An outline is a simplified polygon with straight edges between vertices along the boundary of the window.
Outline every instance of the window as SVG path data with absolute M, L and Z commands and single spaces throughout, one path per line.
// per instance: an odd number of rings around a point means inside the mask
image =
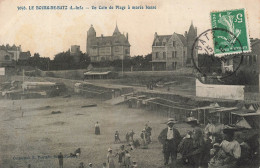
M 6 61 L 9 60 L 10 60 L 10 56 L 9 55 L 5 55 L 5 57 L 4 57 Z
M 177 51 L 173 51 L 172 54 L 172 58 L 177 58 Z
M 187 57 L 186 56 L 185 54 L 186 54 L 184 50 L 183 53 L 183 57 Z
M 175 70 L 177 69 L 177 62 L 172 62 L 172 69 Z
M 172 43 L 174 48 L 176 46 L 176 42 L 174 41 Z
M 166 52 L 163 52 L 163 59 L 166 59 Z
M 159 57 L 159 53 L 157 51 L 156 53 L 156 59 L 160 58 Z
M 166 44 L 166 42 L 161 43 L 163 44 L 164 47 Z
M 115 52 L 119 52 L 119 47 L 115 47 Z

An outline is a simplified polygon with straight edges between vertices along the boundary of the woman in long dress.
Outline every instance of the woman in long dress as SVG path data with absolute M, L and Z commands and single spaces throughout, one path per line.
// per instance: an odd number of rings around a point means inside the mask
M 108 168 L 115 168 L 115 162 L 114 164 L 115 155 L 113 155 L 111 147 L 110 149 L 109 147 L 107 156 L 108 162 Z
M 100 123 L 96 122 L 95 127 L 95 133 L 96 135 L 100 135 L 100 129 L 99 124 Z
M 130 167 L 131 165 L 131 157 L 130 153 L 126 150 L 125 158 L 125 162 L 126 168 L 132 168 Z

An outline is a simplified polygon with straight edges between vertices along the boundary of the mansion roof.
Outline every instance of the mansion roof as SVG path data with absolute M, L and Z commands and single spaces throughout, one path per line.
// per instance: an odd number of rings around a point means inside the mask
M 112 36 L 105 36 L 97 37 L 93 39 L 92 38 L 91 45 L 94 46 L 108 46 L 123 45 L 130 46 L 129 42 L 125 36 L 121 34 L 120 35 Z
M 161 45 L 162 45 L 162 44 L 164 40 L 168 43 L 169 39 L 174 35 L 157 35 L 153 42 L 153 47 L 155 44 L 156 39 L 160 40 L 159 41 L 158 44 Z M 184 46 L 187 46 L 186 38 L 182 35 L 181 34 L 173 33 L 176 34 L 181 41 Z
M 91 42 L 90 45 L 93 46 L 118 46 L 116 45 L 125 46 L 130 46 L 130 44 L 128 40 L 128 33 L 125 37 L 125 35 L 120 33 L 117 24 L 112 36 L 104 36 L 102 35 L 98 37 L 96 37 L 95 28 L 94 30 L 93 25 L 91 25 L 91 27 L 88 32 L 90 33 L 88 34 L 94 34 L 94 36 L 88 38 L 91 38 Z

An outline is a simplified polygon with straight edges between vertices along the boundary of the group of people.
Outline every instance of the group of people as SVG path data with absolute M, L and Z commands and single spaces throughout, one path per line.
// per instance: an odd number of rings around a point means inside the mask
M 128 150 L 126 150 L 124 145 L 121 145 L 119 152 L 118 152 L 115 154 L 113 154 L 113 152 L 111 148 L 108 149 L 107 160 L 108 164 L 108 168 L 113 168 L 117 167 L 115 165 L 115 161 L 118 156 L 118 163 L 120 168 L 137 168 L 137 162 L 133 160 L 132 162 L 131 156 Z
M 126 137 L 126 141 L 127 143 L 135 141 L 134 140 L 134 136 L 135 132 L 132 130 L 131 132 L 127 132 L 126 135 L 125 139 Z
M 196 120 L 192 120 L 188 122 L 193 128 L 193 130 L 189 130 L 183 138 L 176 127 L 173 126 L 178 122 L 173 118 L 169 118 L 167 122 L 167 128 L 163 129 L 158 137 L 159 142 L 163 145 L 164 165 L 169 165 L 170 159 L 172 167 L 177 167 L 177 153 L 180 153 L 182 157 L 181 160 L 182 164 L 186 165 L 190 165 L 196 168 L 235 168 L 239 164 L 241 164 L 241 154 L 244 149 L 250 149 L 249 145 L 246 143 L 239 143 L 234 137 L 236 129 L 229 127 L 225 127 L 222 123 L 221 125 L 215 117 L 208 118 L 208 123 L 204 129 L 200 127 Z M 103 163 L 103 168 L 116 168 L 116 159 L 120 168 L 136 168 L 137 164 L 136 161 L 131 159 L 130 151 L 134 149 L 135 140 L 134 139 L 135 132 L 133 130 L 126 133 L 126 140 L 130 147 L 129 149 L 125 149 L 125 145 L 121 145 L 119 150 L 114 154 L 111 148 L 108 149 L 107 158 L 107 162 Z M 147 123 L 141 134 L 141 147 L 147 149 L 149 144 L 151 143 L 152 128 Z M 63 156 L 60 152 L 58 156 L 60 168 L 63 168 Z M 99 123 L 96 121 L 95 128 L 95 134 L 99 136 L 100 132 Z M 115 143 L 121 142 L 118 130 L 115 133 Z M 84 162 L 80 162 L 79 168 L 85 168 Z M 255 147 L 257 152 L 259 148 L 259 144 L 257 140 Z M 88 163 L 88 168 L 93 167 L 92 163 Z M 243 155 L 246 155 L 251 153 L 248 153 Z
M 175 118 L 170 118 L 167 123 L 168 127 L 162 130 L 158 138 L 159 142 L 161 142 L 163 146 L 164 162 L 165 166 L 169 164 L 169 160 L 171 157 L 171 165 L 176 168 L 177 153 L 180 153 L 182 156 L 182 164 L 188 164 L 196 168 L 233 168 L 237 167 L 239 160 L 241 156 L 241 145 L 234 137 L 236 129 L 232 127 L 225 127 L 217 122 L 214 118 L 209 118 L 209 123 L 204 130 L 199 127 L 193 125 L 194 129 L 193 131 L 188 131 L 186 135 L 182 138 L 178 130 L 173 126 L 176 122 Z
M 148 148 L 148 144 L 152 143 L 151 142 L 152 128 L 147 124 L 145 124 L 145 127 L 142 131 L 140 135 L 141 139 L 141 142 L 142 148 Z M 134 147 L 135 146 L 134 143 L 136 143 L 134 139 L 135 132 L 133 130 L 131 131 L 126 133 L 125 138 L 126 138 L 126 142 L 131 145 L 131 143 Z M 115 138 L 114 142 L 117 143 L 121 143 L 121 139 L 120 138 L 119 133 L 120 132 L 116 131 L 114 136 Z

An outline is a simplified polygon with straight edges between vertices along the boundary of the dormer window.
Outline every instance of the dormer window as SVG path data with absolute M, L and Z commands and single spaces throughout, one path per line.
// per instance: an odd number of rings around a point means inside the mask
M 174 40 L 172 43 L 173 47 L 176 47 L 176 42 Z

